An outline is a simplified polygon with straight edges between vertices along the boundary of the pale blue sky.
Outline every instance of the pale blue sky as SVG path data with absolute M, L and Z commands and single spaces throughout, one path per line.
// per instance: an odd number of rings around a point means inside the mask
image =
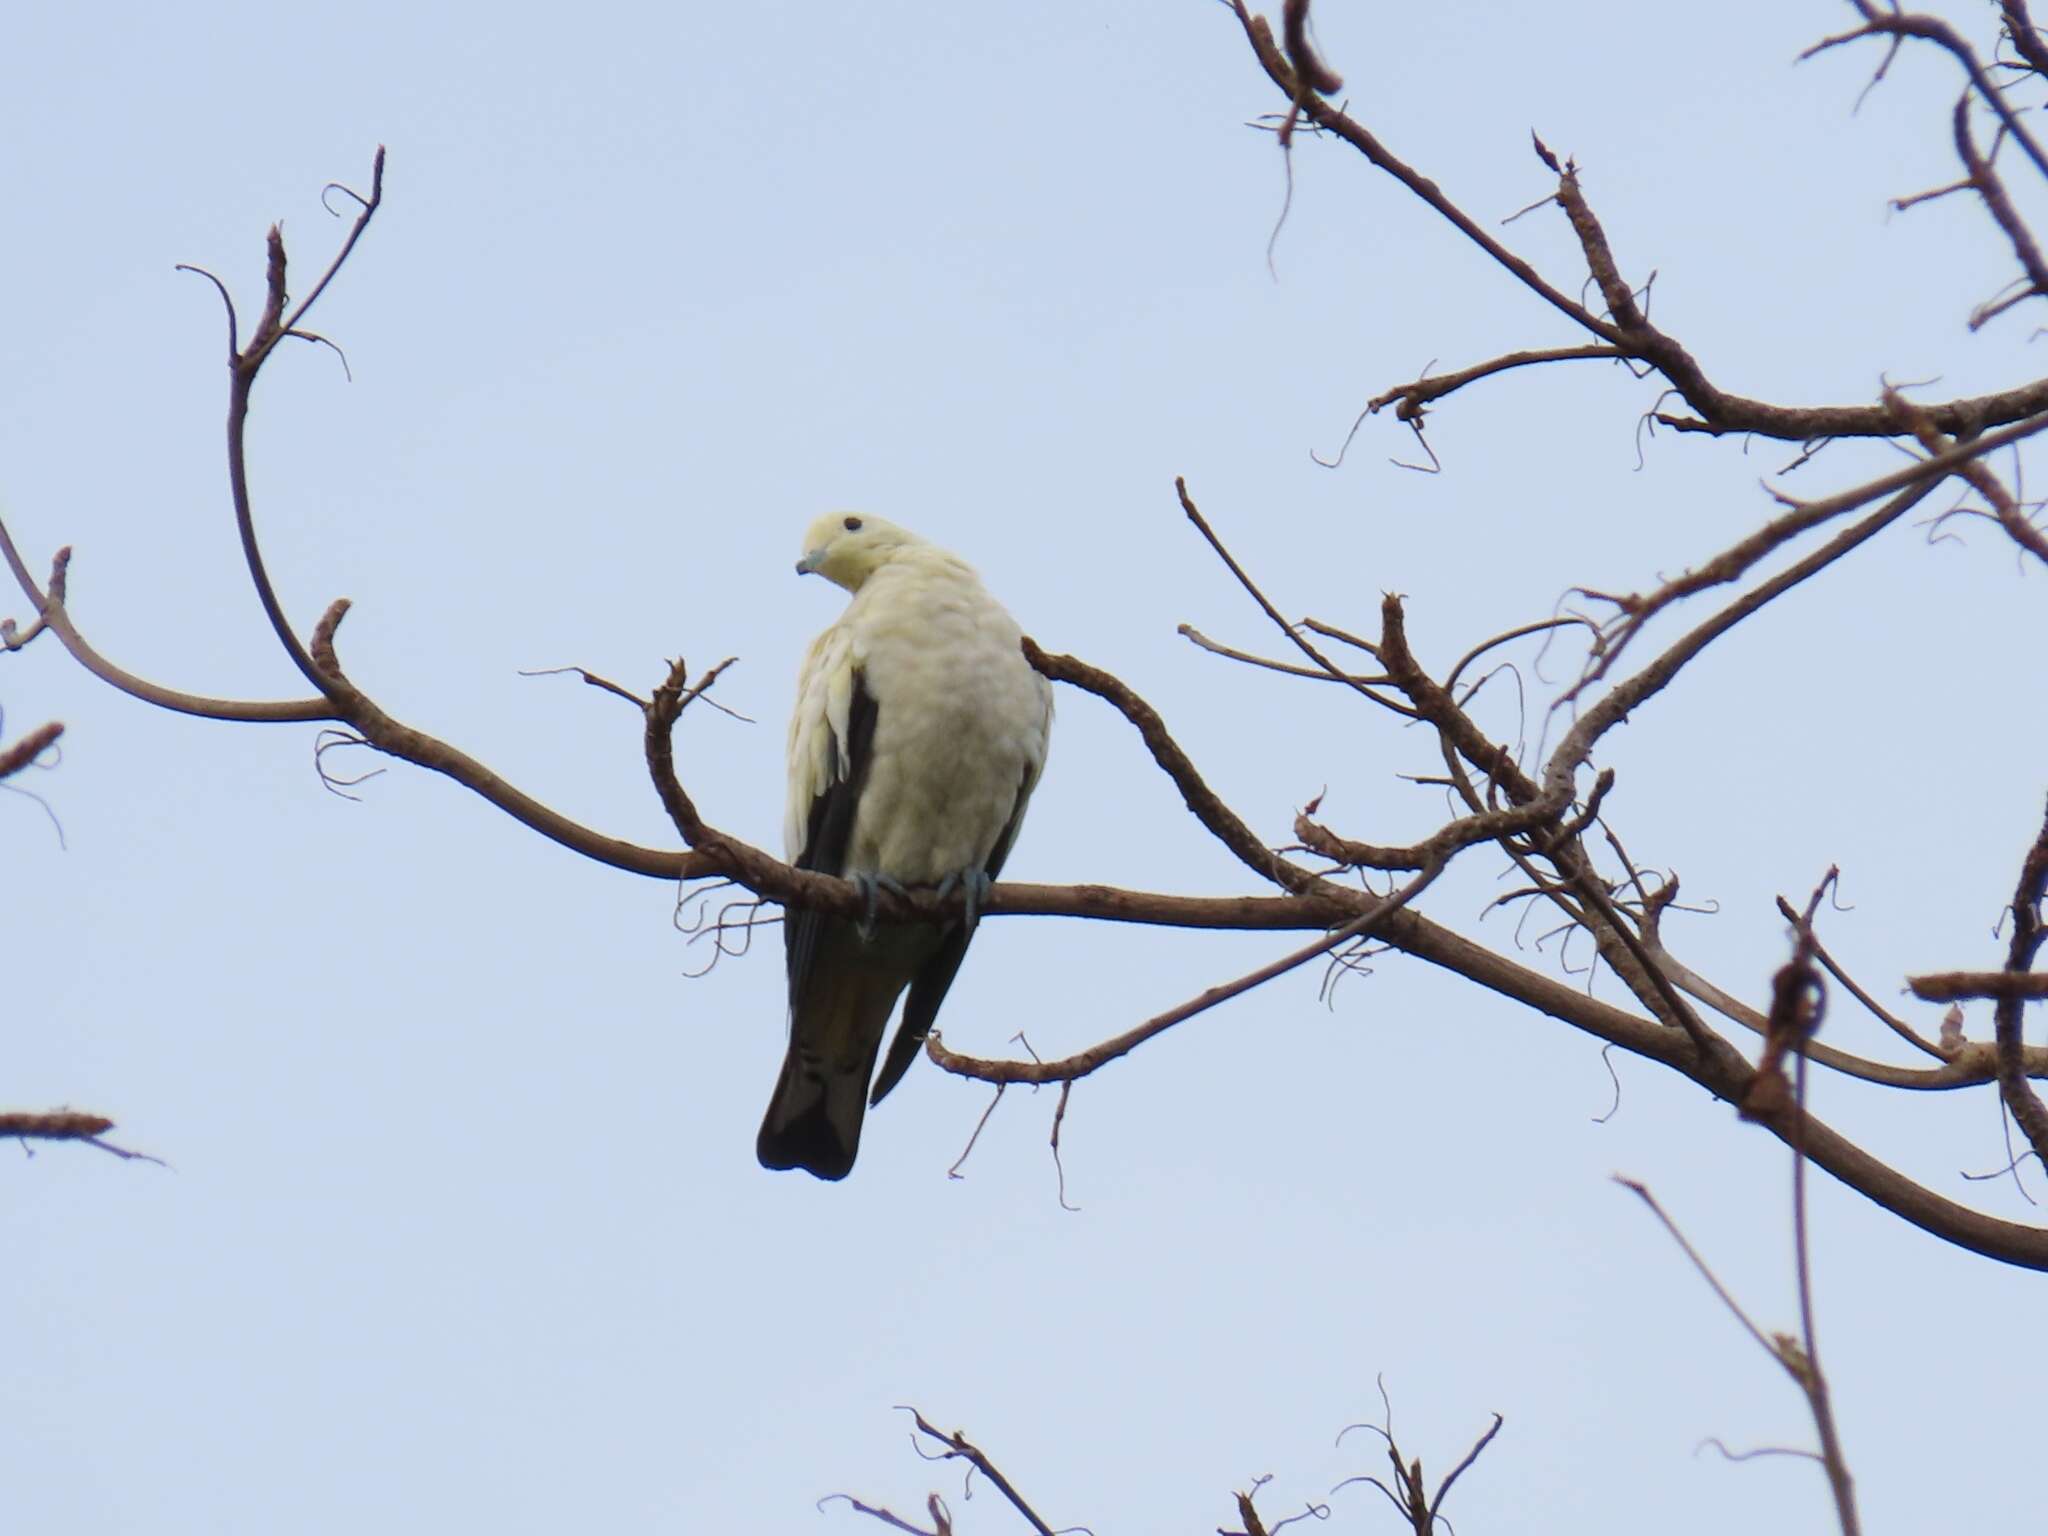
M 945 1178 L 986 1098 L 922 1064 L 871 1122 L 856 1175 L 836 1188 L 755 1167 L 752 1136 L 783 1045 L 779 939 L 697 981 L 663 886 L 588 865 L 406 764 L 340 801 L 313 777 L 313 730 L 174 719 L 109 692 L 43 642 L 0 663 L 7 731 L 65 720 L 62 766 L 24 779 L 58 814 L 0 795 L 10 909 L 0 1104 L 102 1109 L 174 1172 L 62 1147 L 0 1161 L 0 1482 L 13 1526 L 81 1534 L 879 1530 L 815 1498 L 845 1490 L 908 1512 L 945 1488 L 966 1532 L 1011 1530 L 1011 1516 L 911 1455 L 898 1402 L 969 1430 L 1058 1523 L 1109 1532 L 1215 1528 L 1261 1472 L 1270 1516 L 1381 1463 L 1343 1424 L 1375 1417 L 1384 1372 L 1406 1449 L 1446 1468 L 1498 1409 L 1508 1425 L 1450 1506 L 1462 1529 L 1824 1529 L 1823 1480 L 1795 1460 L 1725 1466 L 1694 1445 L 1805 1443 L 1804 1411 L 1610 1173 L 1647 1179 L 1768 1325 L 1791 1324 L 1784 1155 L 1694 1088 L 1623 1060 L 1620 1114 L 1593 1041 L 1397 956 L 1321 1004 L 1306 972 L 1190 1024 L 1076 1090 L 1066 1125 L 1067 1214 L 1045 1148 L 1052 1096 L 1010 1095 L 957 1183 Z M 280 595 L 303 629 L 346 593 L 345 663 L 382 703 L 594 826 L 667 843 L 627 707 L 534 667 L 578 663 L 644 689 L 669 655 L 741 657 L 719 694 L 758 725 L 692 711 L 678 754 L 709 818 L 772 845 L 795 661 L 841 596 L 789 573 L 801 528 L 825 507 L 874 510 L 967 554 L 1038 640 L 1115 670 L 1156 703 L 1222 792 L 1274 843 L 1317 790 L 1342 831 L 1389 842 L 1434 826 L 1428 743 L 1313 686 L 1248 673 L 1188 648 L 1175 623 L 1269 650 L 1260 620 L 1178 516 L 1176 473 L 1285 608 L 1364 628 L 1394 588 L 1432 664 L 1586 586 L 1637 588 L 1708 554 L 1766 515 L 1756 482 L 1790 451 L 1633 434 L 1656 390 L 1604 365 L 1491 381 L 1432 417 L 1443 476 L 1404 473 L 1405 429 L 1369 422 L 1340 472 L 1318 469 L 1366 398 L 1424 367 L 1579 338 L 1348 150 L 1304 142 L 1274 280 L 1264 252 L 1283 183 L 1272 139 L 1243 125 L 1277 104 L 1226 9 L 1175 5 L 38 8 L 16 17 L 1 68 L 1 508 L 33 564 L 73 542 L 73 614 L 107 654 L 172 686 L 257 697 L 302 692 L 240 575 L 220 460 L 221 314 L 180 260 L 218 270 L 253 312 L 270 219 L 309 273 L 339 234 L 316 195 L 390 146 L 386 210 L 317 316 L 356 374 L 309 347 L 272 364 L 252 415 L 254 491 Z M 1726 387 L 1797 403 L 1870 400 L 1883 374 L 1957 394 L 2033 376 L 2030 311 L 1969 336 L 1966 313 L 2008 277 L 2009 256 L 1960 200 L 1886 219 L 1885 198 L 1948 179 L 1952 70 L 1910 52 L 1853 116 L 1873 56 L 1790 63 L 1849 8 L 1753 4 L 1662 19 L 1632 5 L 1397 7 L 1324 2 L 1318 30 L 1364 119 L 1485 221 L 1545 195 L 1528 132 L 1577 157 L 1623 263 Z M 2039 581 L 1982 529 L 1960 548 L 1903 528 L 1719 648 L 1611 742 L 1614 818 L 1636 853 L 1721 910 L 1671 930 L 1692 965 L 1754 999 L 1785 950 L 1771 898 L 1845 869 L 1828 942 L 1886 997 L 1904 971 L 1994 962 L 1990 930 L 2040 808 Z M 1823 1341 L 1871 1531 L 2014 1527 L 2029 1517 L 2035 1279 L 1941 1247 L 1821 1178 L 1814 1188 Z M 986 925 L 941 1022 L 962 1048 L 1074 1050 L 1295 943 L 1009 919 Z M 1203 893 L 1249 890 L 1104 706 L 1069 692 L 1013 875 Z M 1961 1182 L 2002 1157 L 1989 1093 L 1912 1100 L 1823 1082 L 1819 1107 L 1936 1189 L 2032 1220 L 2011 1187 Z M 1510 945 L 1484 851 L 1427 897 L 1438 919 Z M 1581 271 L 1561 217 L 1542 210 L 1506 233 L 1567 290 Z M 1892 466 L 1885 452 L 1835 449 L 1802 474 L 1816 491 Z M 1329 1529 L 1385 1529 L 1356 1488 Z M 1836 1039 L 1887 1050 L 1846 1004 Z

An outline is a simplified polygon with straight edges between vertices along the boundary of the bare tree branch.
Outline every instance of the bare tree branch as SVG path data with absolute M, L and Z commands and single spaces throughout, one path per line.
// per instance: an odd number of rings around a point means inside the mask
M 1993 1015 L 2000 1068 L 2000 1086 L 2005 1102 L 2036 1154 L 2048 1161 L 2048 1112 L 2026 1076 L 2024 1059 L 2023 1010 L 2028 996 L 2048 995 L 2033 988 L 2047 978 L 2028 974 L 2048 934 L 2040 909 L 2048 888 L 2048 816 L 2044 816 L 2043 825 L 2023 860 L 2011 907 L 2013 925 L 2005 968 L 2008 984 L 1998 995 Z
M 149 1154 L 123 1148 L 105 1140 L 105 1133 L 115 1128 L 113 1120 L 96 1114 L 70 1110 L 44 1112 L 0 1112 L 0 1139 L 20 1140 L 25 1146 L 28 1141 L 75 1141 L 95 1148 L 125 1161 L 143 1161 L 165 1166 L 162 1160 Z
M 30 765 L 62 735 L 65 726 L 58 722 L 50 722 L 32 730 L 10 745 L 0 749 L 0 779 L 6 779 Z

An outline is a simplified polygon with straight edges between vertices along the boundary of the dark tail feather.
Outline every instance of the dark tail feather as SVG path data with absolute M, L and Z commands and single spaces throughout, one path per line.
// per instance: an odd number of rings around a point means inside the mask
M 867 1104 L 867 1090 L 897 998 L 930 956 L 930 931 L 918 927 L 888 928 L 870 939 L 855 924 L 835 919 L 816 927 L 815 941 L 802 955 L 792 949 L 790 1045 L 756 1144 L 760 1162 L 771 1169 L 801 1168 L 829 1181 L 844 1178 L 854 1164 Z
M 757 1156 L 763 1167 L 778 1170 L 800 1168 L 824 1180 L 842 1180 L 854 1166 L 865 1111 L 864 1080 L 843 1074 L 821 1076 L 815 1063 L 803 1061 L 793 1046 L 787 1055 L 757 1138 Z
M 868 1099 L 870 1106 L 878 1104 L 897 1085 L 913 1063 L 932 1026 L 940 1006 L 957 973 L 971 935 L 964 928 L 955 927 L 946 931 L 944 941 L 925 963 L 912 981 L 900 1023 Z
M 921 1027 L 907 1017 L 899 1026 L 868 1099 L 870 1107 L 878 1104 L 900 1081 L 912 1063 L 929 1030 L 930 1020 L 925 1020 Z

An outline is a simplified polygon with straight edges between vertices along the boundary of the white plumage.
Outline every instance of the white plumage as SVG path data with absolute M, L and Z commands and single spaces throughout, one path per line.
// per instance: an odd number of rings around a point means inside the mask
M 872 517 L 833 513 L 809 528 L 798 572 L 822 574 L 854 595 L 841 617 L 812 643 L 801 671 L 790 733 L 786 846 L 791 863 L 877 887 L 966 886 L 970 908 L 1000 870 L 1044 763 L 1052 711 L 1051 688 L 1022 657 L 1020 629 L 964 561 L 900 528 Z M 756 1147 L 763 1165 L 840 1178 L 853 1166 L 865 1108 L 889 1092 L 913 1058 L 963 957 L 973 923 L 870 925 L 793 910 L 786 914 L 790 1016 L 790 1047 Z M 870 1097 L 867 1087 L 889 1017 L 906 986 L 910 994 L 899 1031 Z

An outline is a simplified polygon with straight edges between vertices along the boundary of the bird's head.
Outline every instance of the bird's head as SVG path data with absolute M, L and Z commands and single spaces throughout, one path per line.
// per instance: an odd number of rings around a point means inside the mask
M 804 535 L 802 558 L 795 564 L 798 574 L 817 573 L 850 592 L 856 592 L 874 572 L 904 550 L 922 544 L 916 535 L 882 519 L 854 513 L 830 513 L 814 521 Z

